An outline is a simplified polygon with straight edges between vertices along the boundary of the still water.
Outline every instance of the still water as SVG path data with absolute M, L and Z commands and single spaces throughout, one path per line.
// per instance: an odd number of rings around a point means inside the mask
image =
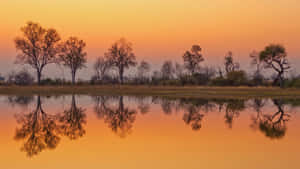
M 151 97 L 113 96 L 77 96 L 68 95 L 55 97 L 33 96 L 0 96 L 0 169 L 80 169 L 84 168 L 91 169 L 189 169 L 197 169 L 201 168 L 210 169 L 300 169 L 300 100 L 270 99 L 251 99 L 247 100 L 225 99 L 171 99 Z

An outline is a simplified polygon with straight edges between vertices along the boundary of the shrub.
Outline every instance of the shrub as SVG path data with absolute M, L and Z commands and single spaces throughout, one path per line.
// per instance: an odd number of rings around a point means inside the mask
M 233 72 L 229 72 L 227 75 L 228 85 L 237 86 L 243 85 L 247 85 L 247 77 L 245 71 L 231 71 Z
M 34 83 L 34 78 L 28 71 L 24 69 L 25 70 L 22 70 L 16 73 L 15 72 L 11 72 L 8 76 L 8 81 L 6 81 L 10 84 L 21 85 L 30 85 Z

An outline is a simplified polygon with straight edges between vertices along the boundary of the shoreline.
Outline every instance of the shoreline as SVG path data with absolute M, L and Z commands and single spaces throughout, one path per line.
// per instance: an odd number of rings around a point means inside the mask
M 281 98 L 300 98 L 300 89 L 294 88 L 281 89 L 276 87 L 217 87 L 195 86 L 186 86 L 182 87 L 178 86 L 142 86 L 126 85 L 122 86 L 118 85 L 85 85 L 81 86 L 0 86 L 0 95 L 67 95 L 73 94 L 80 95 L 122 95 L 149 96 L 174 97 L 197 98 L 219 98 L 217 97 L 226 98 L 253 98 L 258 97 Z

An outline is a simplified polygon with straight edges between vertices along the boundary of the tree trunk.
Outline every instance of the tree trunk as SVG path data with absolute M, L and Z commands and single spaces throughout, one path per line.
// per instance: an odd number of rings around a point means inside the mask
M 124 72 L 122 68 L 120 68 L 119 71 L 120 83 L 123 84 L 123 72 Z
M 284 82 L 282 81 L 284 81 L 283 76 L 283 72 L 279 72 L 277 76 L 273 82 L 273 85 L 279 85 L 280 89 L 281 88 L 285 87 L 283 85 Z
M 280 88 L 283 88 L 284 87 L 283 82 L 283 78 L 281 74 L 279 78 Z
M 75 81 L 76 71 L 72 71 L 72 85 L 75 85 Z
M 41 71 L 37 70 L 37 79 L 38 85 L 41 85 Z

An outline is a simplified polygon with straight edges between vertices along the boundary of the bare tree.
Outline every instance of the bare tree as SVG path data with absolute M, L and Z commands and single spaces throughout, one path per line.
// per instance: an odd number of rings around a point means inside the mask
M 260 74 L 261 73 L 262 65 L 262 61 L 260 60 L 260 56 L 258 52 L 254 51 L 252 52 L 251 52 L 249 56 L 250 56 L 251 60 L 251 65 L 254 66 L 255 66 L 256 70 L 255 70 L 257 74 Z
M 60 60 L 63 64 L 65 66 L 69 68 L 70 68 L 72 77 L 72 83 L 74 86 L 75 82 L 76 74 L 78 70 L 85 67 L 85 63 L 87 62 L 87 58 L 86 57 L 87 53 L 83 51 L 86 45 L 86 43 L 82 40 L 80 40 L 76 37 L 71 37 L 65 42 L 64 42 L 61 48 Z
M 137 71 L 139 79 L 144 82 L 148 77 L 148 73 L 150 72 L 150 65 L 149 63 L 145 61 L 141 61 L 141 62 L 137 69 L 138 73 Z
M 284 74 L 287 70 L 291 68 L 288 62 L 287 58 L 287 54 L 285 49 L 284 46 L 277 44 L 272 44 L 268 46 L 262 51 L 261 51 L 259 56 L 260 60 L 264 63 L 266 68 L 271 68 L 276 71 L 277 75 L 273 83 L 274 85 L 278 83 L 279 82 L 280 87 L 283 87 L 284 75 Z
M 256 84 L 262 84 L 264 78 L 262 74 L 261 73 L 262 67 L 262 63 L 264 63 L 260 60 L 260 56 L 258 52 L 254 51 L 250 53 L 251 62 L 251 66 L 255 67 L 256 69 L 253 76 L 253 80 L 254 80 Z
M 200 62 L 204 61 L 204 59 L 201 53 L 202 49 L 199 45 L 193 45 L 190 51 L 186 51 L 183 56 L 183 58 L 185 66 L 193 76 L 194 72 L 195 73 L 199 66 Z
M 168 80 L 168 79 L 172 79 L 175 72 L 175 69 L 173 65 L 172 61 L 165 61 L 162 66 L 161 68 L 162 78 Z
M 121 38 L 121 39 L 114 43 L 108 50 L 105 54 L 106 59 L 108 59 L 111 63 L 111 64 L 117 68 L 119 73 L 119 78 L 122 85 L 124 81 L 123 76 L 125 69 L 127 69 L 131 66 L 135 66 L 137 64 L 136 61 L 136 57 L 134 53 L 133 52 L 132 44 L 125 39 L 123 38 Z
M 58 48 L 58 42 L 60 41 L 60 37 L 56 30 L 51 28 L 47 30 L 37 23 L 32 22 L 28 22 L 25 26 L 21 28 L 21 32 L 23 33 L 23 37 L 16 37 L 15 42 L 16 49 L 21 52 L 17 56 L 16 63 L 23 64 L 27 64 L 36 70 L 38 84 L 40 84 L 43 69 L 47 65 L 52 63 L 56 63 L 57 60 L 56 57 L 59 51 Z
M 184 74 L 185 74 L 183 65 L 180 64 L 176 62 L 175 65 L 175 73 L 177 78 L 180 78 L 184 76 Z
M 233 54 L 230 50 L 225 56 L 225 64 L 224 62 L 226 73 L 227 73 L 235 71 L 239 69 L 239 63 L 235 62 L 234 62 L 233 58 Z
M 96 74 L 97 80 L 101 80 L 102 81 L 103 79 L 107 74 L 110 70 L 112 66 L 112 65 L 106 58 L 102 57 L 98 57 L 94 65 L 94 70 Z

